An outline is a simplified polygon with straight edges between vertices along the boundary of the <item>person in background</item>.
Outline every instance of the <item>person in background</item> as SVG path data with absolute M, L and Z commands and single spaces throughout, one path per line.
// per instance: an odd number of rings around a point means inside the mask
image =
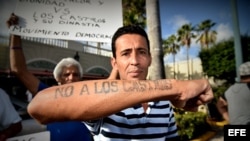
M 26 94 L 27 101 L 30 102 L 31 101 L 33 96 L 32 97 L 32 93 L 28 90 L 27 89 L 25 94 Z
M 249 111 L 250 103 L 250 62 L 246 62 L 242 64 L 241 64 L 239 68 L 240 80 L 240 82 L 237 82 L 228 88 L 222 96 L 218 99 L 217 103 L 217 107 L 219 111 L 223 117 L 229 124 L 234 125 L 250 125 L 250 109 Z
M 21 81 L 25 85 L 27 89 L 32 95 L 34 97 L 40 91 L 44 89 L 50 87 L 42 82 L 27 69 L 25 57 L 22 48 L 21 37 L 16 35 L 10 35 L 10 64 L 11 70 Z M 78 121 L 69 121 L 65 122 L 56 122 L 47 124 L 47 130 L 49 130 L 51 135 L 51 141 L 70 141 L 68 140 L 77 141 L 81 141 L 83 140 L 88 141 L 92 140 L 92 136 L 89 131 L 83 123 Z M 83 71 L 81 66 L 79 62 L 70 57 L 68 58 L 63 58 L 56 66 L 53 71 L 53 75 L 59 85 L 67 84 L 70 83 L 80 81 L 82 80 Z M 18 18 L 13 12 L 7 22 L 7 26 L 9 27 L 12 25 L 18 24 Z
M 0 89 L 0 141 L 4 141 L 8 138 L 12 137 L 16 135 L 20 132 L 21 132 L 22 128 L 22 124 L 21 122 L 22 120 L 18 113 L 14 107 L 10 99 L 8 94 L 1 88 Z
M 178 108 L 182 108 L 186 110 L 196 111 L 199 105 L 210 102 L 213 98 L 213 93 L 210 85 L 208 81 L 204 79 L 196 80 L 176 80 L 172 79 L 152 80 L 146 80 L 148 69 L 152 60 L 148 37 L 145 31 L 138 26 L 123 26 L 117 30 L 112 39 L 112 47 L 113 57 L 111 61 L 113 69 L 119 76 L 120 80 L 109 79 L 105 80 L 97 80 L 76 82 L 59 86 L 54 86 L 39 92 L 28 106 L 28 111 L 30 115 L 41 123 L 48 123 L 56 121 L 76 120 L 83 121 L 94 136 L 94 140 L 99 141 L 134 140 L 141 141 L 154 141 L 179 140 L 172 104 Z

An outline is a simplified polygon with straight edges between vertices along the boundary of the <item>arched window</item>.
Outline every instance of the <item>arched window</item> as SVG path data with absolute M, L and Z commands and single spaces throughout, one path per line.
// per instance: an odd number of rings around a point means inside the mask
M 105 70 L 101 68 L 96 68 L 98 67 L 94 68 L 88 71 L 88 73 L 101 75 L 102 76 L 109 76 L 109 72 L 108 72 Z
M 45 60 L 38 60 L 31 62 L 27 64 L 28 68 L 39 69 L 44 69 L 53 71 L 54 67 L 55 69 L 56 64 L 53 63 Z

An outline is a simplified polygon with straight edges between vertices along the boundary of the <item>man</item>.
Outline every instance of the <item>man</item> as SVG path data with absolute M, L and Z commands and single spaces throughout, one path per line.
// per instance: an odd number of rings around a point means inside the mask
M 180 81 L 171 79 L 155 80 L 146 80 L 148 69 L 151 63 L 151 56 L 148 38 L 146 32 L 141 28 L 137 26 L 126 26 L 118 29 L 112 39 L 112 46 L 113 58 L 111 61 L 114 70 L 118 70 L 119 74 L 120 80 L 102 80 L 84 81 L 52 87 L 39 92 L 29 105 L 28 112 L 41 123 L 47 123 L 55 121 L 74 120 L 80 120 L 85 122 L 91 132 L 95 135 L 93 139 L 102 141 L 109 140 L 148 140 L 152 141 L 157 140 L 169 140 L 178 138 L 177 129 L 174 116 L 173 109 L 169 100 L 177 107 L 191 110 L 195 110 L 200 105 L 209 102 L 213 97 L 212 90 L 207 80 L 198 80 Z
M 246 124 L 250 125 L 250 109 L 249 111 L 250 103 L 250 62 L 246 62 L 242 64 L 241 64 L 239 68 L 240 80 L 240 82 L 237 82 L 228 88 L 222 97 L 219 97 L 219 99 L 217 103 L 217 107 L 219 111 L 223 117 L 229 124 L 234 125 L 246 125 Z
M 30 72 L 28 70 L 26 63 L 24 54 L 22 50 L 21 37 L 16 35 L 10 35 L 10 64 L 11 70 L 21 81 L 31 93 L 33 97 L 40 91 L 48 87 L 45 83 L 42 82 Z M 76 121 L 69 121 L 67 122 L 57 122 L 51 123 L 47 125 L 47 130 L 49 130 L 51 135 L 51 141 L 67 141 L 71 140 L 78 141 L 87 140 L 85 141 L 93 140 L 91 135 L 84 124 L 80 122 Z M 83 71 L 81 66 L 79 62 L 78 62 L 72 58 L 64 58 L 57 64 L 53 72 L 54 77 L 59 85 L 66 84 L 82 80 Z M 18 24 L 18 17 L 12 13 L 7 22 L 7 26 L 10 27 L 11 25 Z
M 22 125 L 21 120 L 22 120 L 18 113 L 12 104 L 8 95 L 4 90 L 0 88 L 0 104 L 1 102 L 0 111 L 0 141 L 4 141 L 8 138 L 12 137 L 18 134 L 22 129 Z

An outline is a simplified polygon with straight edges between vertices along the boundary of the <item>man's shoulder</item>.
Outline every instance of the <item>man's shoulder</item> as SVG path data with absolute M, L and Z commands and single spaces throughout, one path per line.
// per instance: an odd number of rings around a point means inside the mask
M 1 100 L 5 100 L 5 99 L 9 98 L 9 96 L 4 89 L 0 88 L 0 98 Z
M 247 83 L 236 83 L 234 84 L 227 89 L 225 93 L 225 94 L 230 93 L 234 93 L 241 92 L 243 90 L 244 91 L 247 87 L 248 89 Z

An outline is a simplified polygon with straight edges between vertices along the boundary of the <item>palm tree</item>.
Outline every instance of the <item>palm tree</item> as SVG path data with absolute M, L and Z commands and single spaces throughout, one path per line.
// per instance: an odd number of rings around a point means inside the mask
M 200 42 L 202 50 L 204 48 L 208 49 L 209 48 L 209 44 L 214 44 L 216 40 L 216 38 L 217 32 L 213 30 L 210 29 L 217 23 L 212 22 L 210 19 L 208 19 L 203 21 L 197 26 L 196 30 L 199 32 L 201 32 L 196 42 Z
M 172 55 L 173 53 L 173 64 L 174 78 L 176 78 L 175 65 L 175 56 L 180 49 L 180 46 L 177 42 L 177 37 L 174 35 L 169 36 L 166 40 L 163 40 L 163 49 L 164 55 L 167 54 L 171 53 Z
M 146 8 L 145 10 L 146 5 L 145 0 L 122 0 L 123 14 L 123 24 L 126 25 L 134 24 L 142 26 L 144 29 L 146 25 Z
M 148 34 L 150 42 L 151 51 L 152 59 L 152 63 L 149 69 L 149 79 L 153 79 L 153 80 L 166 78 L 165 77 L 165 73 L 163 59 L 163 50 L 162 46 L 161 29 L 160 24 L 159 5 L 159 1 L 157 0 L 146 0 L 146 4 L 147 22 L 147 26 Z
M 191 43 L 191 39 L 196 37 L 194 33 L 193 32 L 195 28 L 193 27 L 191 23 L 189 24 L 185 24 L 179 28 L 177 32 L 178 36 L 177 39 L 179 43 L 180 41 L 180 45 L 186 46 L 187 52 L 187 67 L 188 79 L 190 79 L 189 60 L 189 50 Z

